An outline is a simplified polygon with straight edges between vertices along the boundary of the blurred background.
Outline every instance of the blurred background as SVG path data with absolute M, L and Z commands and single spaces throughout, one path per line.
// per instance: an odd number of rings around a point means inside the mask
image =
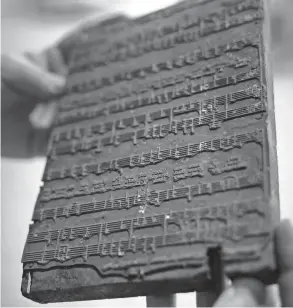
M 27 51 L 38 51 L 53 43 L 83 20 L 89 18 L 103 18 L 113 12 L 121 12 L 132 17 L 138 16 L 174 3 L 179 1 L 173 0 L 150 0 L 146 1 L 138 0 L 1 0 L 1 12 L 2 30 L 1 37 L 2 53 L 11 53 Z M 45 159 L 19 160 L 2 159 L 1 178 L 2 191 L 1 198 L 1 291 L 2 295 L 1 306 L 18 307 L 23 306 L 27 307 L 42 306 L 22 297 L 20 289 L 22 270 L 21 257 L 35 201 L 39 190 Z M 293 209 L 291 177 L 293 173 L 293 147 L 291 143 L 293 129 L 292 125 L 293 105 L 292 100 L 293 92 L 293 0 L 266 0 L 272 3 L 271 18 L 275 100 L 278 152 L 281 211 L 281 217 L 293 219 Z M 68 307 L 74 306 L 123 307 L 145 307 L 145 298 L 134 298 L 84 302 L 56 304 L 46 305 Z M 195 306 L 195 297 L 193 293 L 177 295 L 177 306 Z

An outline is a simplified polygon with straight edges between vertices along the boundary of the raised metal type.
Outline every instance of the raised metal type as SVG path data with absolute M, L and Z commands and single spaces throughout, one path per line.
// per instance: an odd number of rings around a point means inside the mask
M 66 92 L 60 99 L 58 113 L 48 147 L 47 162 L 22 258 L 23 267 L 22 292 L 24 296 L 41 303 L 177 293 L 192 291 L 208 291 L 210 282 L 208 250 L 220 247 L 225 274 L 232 278 L 244 275 L 257 277 L 267 284 L 274 282 L 276 265 L 273 250 L 272 233 L 279 220 L 278 182 L 272 78 L 270 68 L 267 0 L 193 0 L 182 2 L 160 11 L 135 19 L 117 18 L 92 25 L 84 30 L 86 38 L 74 45 L 64 42 L 70 61 L 70 69 Z

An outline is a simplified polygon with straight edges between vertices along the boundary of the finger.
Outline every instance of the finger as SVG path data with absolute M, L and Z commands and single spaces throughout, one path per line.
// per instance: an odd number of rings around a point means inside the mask
M 50 47 L 52 48 L 48 48 L 43 51 L 39 53 L 25 52 L 24 54 L 25 56 L 29 61 L 45 70 L 47 70 L 50 72 L 55 73 L 62 76 L 66 76 L 68 71 L 67 66 L 61 54 L 60 50 L 55 47 Z
M 66 76 L 68 70 L 62 55 L 61 54 L 60 50 L 54 47 L 52 48 L 50 48 L 45 51 L 45 55 L 47 59 L 48 67 L 49 71 L 58 74 L 62 76 Z
M 29 96 L 35 99 L 42 100 L 46 100 L 63 92 L 65 85 L 65 78 L 58 75 L 50 73 L 34 64 L 26 60 L 25 57 L 17 56 L 8 56 L 4 55 L 2 58 L 2 78 L 17 94 L 25 96 Z
M 214 307 L 255 307 L 260 305 L 263 303 L 265 296 L 265 287 L 262 282 L 258 281 L 257 279 L 251 278 L 243 278 L 233 282 L 233 286 L 229 288 L 225 291 L 223 293 L 215 303 Z
M 288 220 L 284 220 L 277 229 L 275 235 L 275 240 L 276 254 L 277 262 L 279 270 L 279 276 L 278 280 L 280 291 L 281 300 L 284 307 L 293 306 L 293 244 L 293 230 L 292 223 Z
M 42 103 L 37 105 L 33 111 L 30 115 L 29 118 L 34 127 L 38 129 L 39 128 L 49 128 L 52 126 L 57 110 L 57 104 L 54 102 L 50 102 L 52 103 L 46 104 Z
M 264 304 L 264 306 L 269 307 L 281 307 L 280 297 L 279 294 L 279 289 L 278 285 L 271 285 L 266 287 L 266 296 Z
M 26 52 L 25 51 L 24 55 L 28 60 L 37 66 L 38 66 L 45 70 L 48 68 L 48 64 L 47 59 L 42 53 Z
M 214 305 L 214 304 L 217 300 L 218 296 L 219 296 L 217 292 L 213 291 L 207 291 L 205 292 L 197 292 L 196 295 L 196 303 L 197 307 L 210 307 Z M 224 290 L 225 290 L 232 286 L 232 283 L 230 279 L 226 276 L 224 278 Z

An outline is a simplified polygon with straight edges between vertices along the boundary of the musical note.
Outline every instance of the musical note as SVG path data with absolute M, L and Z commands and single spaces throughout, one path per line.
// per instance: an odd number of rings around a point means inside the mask
M 104 123 L 101 123 L 99 127 L 99 132 L 100 134 L 104 134 L 106 132 L 106 128 Z
M 142 238 L 143 244 L 142 252 L 145 253 L 147 252 L 147 236 L 143 236 Z
M 96 143 L 96 147 L 94 148 L 94 152 L 97 153 L 101 153 L 103 150 L 102 151 L 101 140 L 99 139 L 97 139 Z
M 179 159 L 180 157 L 180 153 L 178 149 L 178 145 L 176 144 L 174 152 L 174 157 L 175 159 Z
M 133 116 L 133 121 L 131 126 L 134 128 L 138 127 L 139 125 L 139 123 L 134 115 Z
M 133 133 L 132 140 L 134 145 L 137 145 L 137 132 L 139 131 L 134 131 Z
M 152 253 L 155 253 L 156 251 L 156 237 L 155 236 L 152 236 L 148 238 L 151 240 L 150 246 Z
M 153 150 L 151 149 L 149 157 L 149 163 L 153 164 L 153 163 L 157 162 L 153 159 Z
M 148 123 L 145 124 L 145 125 L 143 138 L 146 139 L 150 138 L 149 134 L 149 130 Z
M 88 175 L 87 164 L 82 164 L 81 167 L 81 173 L 82 177 L 84 177 Z
M 120 119 L 118 122 L 117 128 L 120 129 L 124 129 L 126 126 L 125 127 L 123 119 Z
M 68 218 L 70 215 L 70 206 L 69 205 L 63 208 L 63 215 Z
M 112 239 L 110 243 L 110 250 L 109 255 L 111 256 L 115 256 L 116 255 L 115 252 L 115 243 L 113 239 Z
M 74 201 L 73 206 L 75 206 L 75 210 L 77 210 L 75 212 L 77 216 L 80 216 L 81 212 L 81 208 L 79 203 L 75 202 Z
M 124 256 L 124 252 L 121 246 L 122 246 L 121 239 L 118 243 L 118 254 L 117 252 L 118 257 L 123 257 Z
M 187 198 L 188 202 L 191 202 L 192 200 L 192 190 L 190 185 L 188 185 L 187 188 L 188 189 Z
M 129 164 L 130 168 L 132 168 L 136 166 L 135 161 L 134 163 L 134 159 L 135 155 L 132 154 L 129 159 Z
M 88 245 L 83 246 L 85 247 L 85 249 L 82 257 L 85 263 L 88 259 L 88 255 L 89 257 L 88 252 Z
M 110 195 L 110 196 L 107 202 L 107 207 L 109 208 L 113 208 L 114 204 L 114 200 L 115 200 L 111 192 Z
M 144 155 L 146 154 L 142 153 L 141 153 L 139 157 L 139 164 L 142 165 L 147 165 L 148 164 L 146 160 L 146 157 Z
M 74 228 L 72 228 L 70 229 L 69 240 L 73 240 L 77 238 L 77 236 L 76 229 Z
M 107 251 L 105 251 L 106 246 L 106 242 L 102 242 L 101 245 L 101 256 L 105 256 L 107 253 Z
M 131 249 L 133 253 L 135 253 L 137 248 L 137 241 L 136 236 L 132 235 L 131 236 L 129 240 L 129 249 Z
M 160 136 L 156 134 L 157 129 L 159 128 L 160 130 L 161 125 L 157 124 L 159 125 L 154 124 L 156 125 L 153 125 L 151 132 L 152 132 L 152 136 L 150 136 L 154 139 L 158 138 Z
M 226 151 L 231 150 L 233 147 L 234 141 L 233 143 L 233 138 L 229 137 L 223 137 L 221 138 L 220 139 L 220 148 L 221 150 Z
M 149 93 L 148 100 L 148 105 L 150 105 L 155 104 L 157 97 L 154 92 L 154 91 L 151 90 Z
M 48 246 L 45 246 L 42 254 L 41 260 L 38 260 L 37 263 L 44 265 L 45 264 L 49 262 L 50 261 L 45 261 L 46 247 Z
M 163 158 L 162 159 L 162 154 L 160 146 L 158 146 L 157 149 L 157 161 L 161 161 Z
M 71 154 L 75 154 L 76 152 L 76 148 L 77 142 L 78 141 L 72 140 L 70 144 L 71 146 L 71 151 L 70 149 Z
M 151 220 L 152 218 L 152 223 L 157 223 L 157 217 L 156 216 L 152 216 Z
M 128 193 L 128 191 L 125 191 L 125 195 L 126 209 L 129 209 L 131 207 L 130 200 Z
M 151 204 L 155 206 L 160 206 L 160 203 L 159 192 L 154 190 L 148 190 L 147 197 L 147 203 Z M 153 196 L 156 194 L 156 197 Z
M 188 127 L 187 122 L 190 120 L 188 119 L 183 119 L 182 130 L 183 128 L 183 134 L 186 135 L 187 133 L 187 125 Z
M 58 212 L 57 208 L 56 208 L 52 211 L 54 212 L 53 217 L 53 221 L 55 222 L 56 221 Z
M 70 229 L 66 228 L 62 230 L 61 231 L 61 235 L 60 237 L 62 241 L 64 241 L 68 239 L 69 237 Z
M 153 121 L 149 111 L 148 111 L 145 117 L 145 125 L 146 127 L 148 123 L 152 123 L 152 121 Z
M 49 246 L 50 245 L 52 240 L 51 236 L 51 232 L 49 231 L 48 231 L 44 239 L 46 240 L 46 246 Z
M 91 236 L 90 227 L 86 227 L 86 231 L 83 237 L 83 239 L 89 239 Z

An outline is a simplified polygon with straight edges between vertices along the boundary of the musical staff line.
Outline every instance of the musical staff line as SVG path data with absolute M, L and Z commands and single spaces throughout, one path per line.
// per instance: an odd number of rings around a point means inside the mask
M 109 235 L 113 233 L 127 231 L 131 234 L 134 230 L 157 226 L 163 226 L 167 216 L 169 225 L 173 223 L 179 225 L 185 220 L 192 220 L 199 217 L 203 219 L 207 218 L 212 219 L 227 219 L 227 215 L 237 218 L 241 217 L 247 213 L 256 212 L 261 215 L 264 215 L 263 205 L 260 199 L 248 200 L 235 202 L 231 204 L 221 204 L 213 205 L 197 208 L 188 208 L 178 211 L 169 211 L 165 213 L 119 220 L 86 225 L 75 226 L 59 229 L 47 231 L 33 232 L 29 232 L 27 243 L 45 242 L 50 243 L 55 240 L 66 241 L 71 241 L 79 238 L 88 239 L 96 235 Z M 226 213 L 229 211 L 230 214 Z
M 33 251 L 24 253 L 22 259 L 22 263 L 29 263 L 36 262 L 40 264 L 46 264 L 52 261 L 66 262 L 71 259 L 82 257 L 86 262 L 90 256 L 100 256 L 123 257 L 126 253 L 130 253 L 134 254 L 139 251 L 145 253 L 150 252 L 155 253 L 157 249 L 172 246 L 201 243 L 212 243 L 217 244 L 225 241 L 240 242 L 245 238 L 260 236 L 267 236 L 270 232 L 264 228 L 251 228 L 250 222 L 228 221 L 226 224 L 211 228 L 206 228 L 205 224 L 199 224 L 194 228 L 186 228 L 185 230 L 177 232 L 166 232 L 162 235 L 144 236 L 137 237 L 133 235 L 127 239 L 123 237 L 119 240 L 103 241 L 93 244 L 74 246 L 67 244 L 57 244 L 55 249 L 44 249 L 44 251 Z
M 205 195 L 211 195 L 217 193 L 233 190 L 243 189 L 258 186 L 262 186 L 262 178 L 261 174 L 256 173 L 251 175 L 235 176 L 232 175 L 226 176 L 221 180 L 209 182 L 200 182 L 194 185 L 190 185 L 179 187 L 174 186 L 170 189 L 157 190 L 145 189 L 139 189 L 135 195 L 129 195 L 127 191 L 124 196 L 114 198 L 111 194 L 109 199 L 101 200 L 93 200 L 92 202 L 82 203 L 73 202 L 73 203 L 63 207 L 52 208 L 36 209 L 33 215 L 33 221 L 41 221 L 47 219 L 55 219 L 63 217 L 78 216 L 85 214 L 106 211 L 129 209 L 135 207 L 146 205 L 158 207 L 164 202 L 180 199 L 186 199 L 190 203 L 194 197 Z
M 80 165 L 75 165 L 71 167 L 55 169 L 51 169 L 48 167 L 49 161 L 47 164 L 43 177 L 43 181 L 50 181 L 67 178 L 80 179 L 85 177 L 90 174 L 95 174 L 99 175 L 111 171 L 116 171 L 121 173 L 121 169 L 126 168 L 143 167 L 156 164 L 170 159 L 177 160 L 188 157 L 193 157 L 204 152 L 227 151 L 237 147 L 241 148 L 244 144 L 252 142 L 261 143 L 264 137 L 264 133 L 263 129 L 257 129 L 253 131 L 220 137 L 207 141 L 202 141 L 198 143 L 191 143 L 181 146 L 176 145 L 175 147 L 163 149 L 158 148 L 145 153 L 136 154 L 126 157 L 102 162 L 94 161 L 93 162 Z
M 256 84 L 245 89 L 223 95 L 217 96 L 199 101 L 190 101 L 187 103 L 168 108 L 164 108 L 160 110 L 136 115 L 127 118 L 123 118 L 119 120 L 99 123 L 99 124 L 79 126 L 71 129 L 67 128 L 53 132 L 52 141 L 53 144 L 74 139 L 78 140 L 84 137 L 91 137 L 94 135 L 103 135 L 114 130 L 120 131 L 129 127 L 134 127 L 138 125 L 150 123 L 172 116 L 182 115 L 186 113 L 197 112 L 201 114 L 209 113 L 221 106 L 225 106 L 227 104 L 233 104 L 240 101 L 251 98 L 255 98 L 256 99 L 261 98 L 261 88 Z
M 55 146 L 48 154 L 49 157 L 55 158 L 56 156 L 67 155 L 72 155 L 79 152 L 87 152 L 93 150 L 97 153 L 102 152 L 104 147 L 111 146 L 119 147 L 120 144 L 127 142 L 131 142 L 135 145 L 137 145 L 139 139 L 147 140 L 145 139 L 161 139 L 171 134 L 177 135 L 180 131 L 184 134 L 196 134 L 196 128 L 203 126 L 208 125 L 211 130 L 214 130 L 220 128 L 222 123 L 231 120 L 238 118 L 265 112 L 266 110 L 264 102 L 258 102 L 247 106 L 228 110 L 222 111 L 218 111 L 192 118 L 185 118 L 180 121 L 172 119 L 170 124 L 160 124 L 148 127 L 146 123 L 146 127 L 132 132 L 127 132 L 120 134 L 116 134 L 116 131 L 113 125 L 113 134 L 110 136 L 102 138 L 93 138 L 89 140 L 84 139 L 80 142 L 69 143 Z
M 81 121 L 100 117 L 106 115 L 149 106 L 155 104 L 164 104 L 169 103 L 174 99 L 193 96 L 193 95 L 212 90 L 237 84 L 246 81 L 253 79 L 259 79 L 260 75 L 260 71 L 258 67 L 257 69 L 253 69 L 247 72 L 242 72 L 227 77 L 217 78 L 205 83 L 200 84 L 192 80 L 175 86 L 170 89 L 166 90 L 162 93 L 157 94 L 153 91 L 151 91 L 149 97 L 139 98 L 127 103 L 113 105 L 110 110 L 106 107 L 100 108 L 100 106 L 79 108 L 69 111 L 59 113 L 55 123 L 56 126 L 60 126 Z

